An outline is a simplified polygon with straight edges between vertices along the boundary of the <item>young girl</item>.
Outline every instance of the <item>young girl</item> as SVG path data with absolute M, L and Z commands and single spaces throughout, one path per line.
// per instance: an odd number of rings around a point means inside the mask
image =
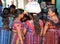
M 9 17 L 8 17 L 10 12 L 8 8 L 4 8 L 1 16 L 2 16 L 1 21 L 1 29 L 0 27 L 1 31 L 0 29 L 1 33 L 0 32 L 1 36 L 1 38 L 0 42 L 1 40 L 0 44 L 9 44 L 10 42 L 10 32 L 9 28 L 10 30 L 9 25 L 10 21 L 9 23 Z
M 25 29 L 21 21 L 21 17 L 22 19 L 24 15 L 24 10 L 20 9 L 16 9 L 14 12 L 14 20 L 12 24 L 12 33 L 11 44 L 24 44 L 24 37 Z
M 43 29 L 43 24 L 42 20 L 38 19 L 40 20 L 36 22 L 38 23 L 39 21 L 39 29 L 35 29 L 33 17 L 33 14 L 30 14 L 30 16 L 31 20 L 26 21 L 26 24 L 28 28 L 27 27 L 26 39 L 26 44 L 40 44 L 40 35 L 41 31 L 39 31 Z M 36 13 L 36 15 L 37 15 L 37 14 Z M 36 16 L 36 18 L 37 18 L 37 17 Z M 36 26 L 37 26 L 37 25 L 36 24 Z
M 48 15 L 47 15 L 49 20 L 46 21 L 44 28 L 43 36 L 45 36 L 45 44 L 58 44 L 58 38 L 57 40 L 58 34 L 57 36 L 57 31 L 59 28 L 59 24 L 60 26 L 59 21 L 60 23 L 58 16 L 57 10 L 58 9 L 54 8 L 49 7 L 48 10 Z

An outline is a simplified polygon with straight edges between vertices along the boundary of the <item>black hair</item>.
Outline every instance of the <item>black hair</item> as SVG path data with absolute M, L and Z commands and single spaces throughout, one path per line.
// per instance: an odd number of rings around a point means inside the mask
M 31 18 L 32 20 L 34 16 L 32 15 L 35 13 L 28 13 L 31 21 Z
M 51 10 L 53 13 L 54 11 L 57 16 L 58 16 L 57 8 L 48 7 L 50 8 L 47 9 L 51 8 Z
M 38 34 L 40 33 L 40 24 L 38 22 L 39 22 L 39 17 L 38 14 L 35 13 L 29 13 L 31 19 L 33 19 L 34 27 L 35 28 L 35 33 Z M 34 16 L 33 14 L 36 14 L 36 16 Z M 31 17 L 32 17 L 32 18 Z M 38 21 L 38 22 L 37 21 Z M 38 24 L 37 23 L 38 23 Z
M 18 15 L 23 13 L 25 11 L 22 9 L 15 9 L 17 10 L 13 11 L 13 14 L 14 18 L 18 17 Z
M 23 22 L 27 22 L 25 21 L 30 20 L 30 16 L 29 16 L 25 14 L 23 18 L 20 20 Z
M 0 0 L 0 6 L 3 6 L 2 1 Z
M 8 16 L 10 12 L 9 8 L 4 8 L 1 16 L 2 16 L 3 27 L 6 29 L 9 28 L 9 20 Z
M 51 8 L 51 11 L 54 12 L 57 17 L 58 17 L 58 18 L 60 22 L 60 17 L 56 7 L 54 8 L 50 7 L 47 9 Z
M 15 5 L 11 5 L 10 8 L 14 8 L 15 10 L 16 6 Z
M 4 8 L 2 13 L 1 16 L 6 18 L 6 16 L 7 18 L 10 12 L 9 8 Z

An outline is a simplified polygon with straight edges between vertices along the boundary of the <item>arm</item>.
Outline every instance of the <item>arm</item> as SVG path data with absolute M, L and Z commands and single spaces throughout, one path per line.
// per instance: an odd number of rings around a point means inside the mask
M 20 29 L 21 25 L 19 24 L 16 25 L 16 30 L 18 34 L 19 39 L 20 39 L 22 44 L 23 44 L 23 40 L 21 30 Z
M 23 31 L 24 35 L 26 34 L 26 29 L 25 27 Z
M 43 26 L 41 29 L 40 36 L 43 36 Z
M 46 32 L 48 29 L 49 22 L 46 22 L 45 26 L 44 26 L 43 37 L 46 33 Z
M 43 34 L 43 21 L 40 20 L 40 29 L 41 27 L 40 36 L 44 35 Z

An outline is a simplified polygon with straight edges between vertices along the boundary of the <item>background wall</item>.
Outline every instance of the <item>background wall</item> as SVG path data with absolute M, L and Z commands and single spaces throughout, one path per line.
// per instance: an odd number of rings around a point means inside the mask
M 58 10 L 58 11 L 60 15 L 60 0 L 56 0 L 56 6 Z

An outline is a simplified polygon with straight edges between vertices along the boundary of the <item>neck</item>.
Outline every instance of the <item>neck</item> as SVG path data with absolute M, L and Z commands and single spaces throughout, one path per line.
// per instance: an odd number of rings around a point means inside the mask
M 16 18 L 14 19 L 20 21 L 21 18 L 17 18 L 19 17 Z
M 57 15 L 47 15 L 51 17 L 55 16 Z

